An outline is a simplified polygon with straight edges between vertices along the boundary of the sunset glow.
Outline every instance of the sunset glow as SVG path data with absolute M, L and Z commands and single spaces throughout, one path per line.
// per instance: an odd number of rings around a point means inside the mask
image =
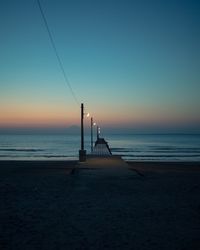
M 62 62 L 68 78 L 79 103 L 75 102 L 69 86 L 65 82 L 42 19 L 36 1 L 23 1 L 22 5 L 16 1 L 10 4 L 5 1 L 1 3 L 0 14 L 1 23 L 0 64 L 0 127 L 55 127 L 66 127 L 80 124 L 80 103 L 84 103 L 86 109 L 98 124 L 105 127 L 116 127 L 127 128 L 143 126 L 147 128 L 153 126 L 200 127 L 200 117 L 199 112 L 200 100 L 199 96 L 200 90 L 199 56 L 200 46 L 200 16 L 198 11 L 200 7 L 198 1 L 170 1 L 150 2 L 145 0 L 140 2 L 130 1 L 103 1 L 99 3 L 95 1 L 78 2 L 68 1 L 41 1 Z M 89 119 L 84 121 L 89 127 Z

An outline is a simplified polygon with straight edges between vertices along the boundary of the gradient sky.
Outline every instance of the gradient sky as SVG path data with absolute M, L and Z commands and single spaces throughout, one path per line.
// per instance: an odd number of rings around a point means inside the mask
M 131 128 L 137 126 L 195 126 L 200 127 L 200 41 L 200 1 L 185 0 L 136 0 L 100 0 L 83 0 L 41 0 L 42 5 L 57 47 L 68 77 L 79 101 L 84 102 L 87 109 L 101 125 Z M 39 10 L 36 0 L 7 0 L 0 3 L 0 127 L 31 126 L 69 126 L 73 124 L 79 124 L 79 108 L 72 96 L 60 70 Z

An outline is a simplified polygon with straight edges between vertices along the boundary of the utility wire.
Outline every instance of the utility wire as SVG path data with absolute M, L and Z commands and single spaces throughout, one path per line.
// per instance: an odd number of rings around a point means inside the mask
M 78 105 L 79 107 L 80 105 L 80 104 L 71 85 L 69 81 L 63 65 L 62 61 L 60 57 L 54 41 L 52 34 L 51 34 L 49 26 L 43 10 L 41 5 L 40 0 L 37 0 L 38 6 L 40 10 L 41 14 L 43 20 L 48 33 L 51 44 L 55 53 L 56 57 L 58 61 L 59 66 L 64 77 L 65 82 L 66 82 L 73 97 L 75 101 Z

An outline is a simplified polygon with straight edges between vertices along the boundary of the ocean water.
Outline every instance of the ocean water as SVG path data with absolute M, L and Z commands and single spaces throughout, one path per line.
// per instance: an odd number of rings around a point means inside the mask
M 133 161 L 200 161 L 200 134 L 133 134 L 129 135 L 117 134 L 110 134 L 104 137 L 107 141 L 113 154 L 121 155 L 123 159 Z M 78 152 L 80 148 L 80 136 L 78 135 L 61 134 L 41 135 L 42 134 L 34 135 L 4 135 L 0 134 L 0 160 L 78 160 Z M 90 152 L 90 135 L 85 135 L 85 148 L 89 154 Z

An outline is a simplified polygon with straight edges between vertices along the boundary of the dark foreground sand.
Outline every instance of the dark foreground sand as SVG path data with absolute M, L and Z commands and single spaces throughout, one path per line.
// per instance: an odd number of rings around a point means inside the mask
M 6 162 L 0 161 L 0 249 L 26 250 L 39 249 L 51 250 L 68 249 L 133 249 L 137 250 L 150 249 L 163 250 L 167 249 L 186 250 L 200 250 L 200 164 L 184 163 L 133 163 L 129 165 L 131 170 L 127 169 L 123 172 L 113 170 L 108 172 L 100 169 L 74 169 L 76 162 Z

